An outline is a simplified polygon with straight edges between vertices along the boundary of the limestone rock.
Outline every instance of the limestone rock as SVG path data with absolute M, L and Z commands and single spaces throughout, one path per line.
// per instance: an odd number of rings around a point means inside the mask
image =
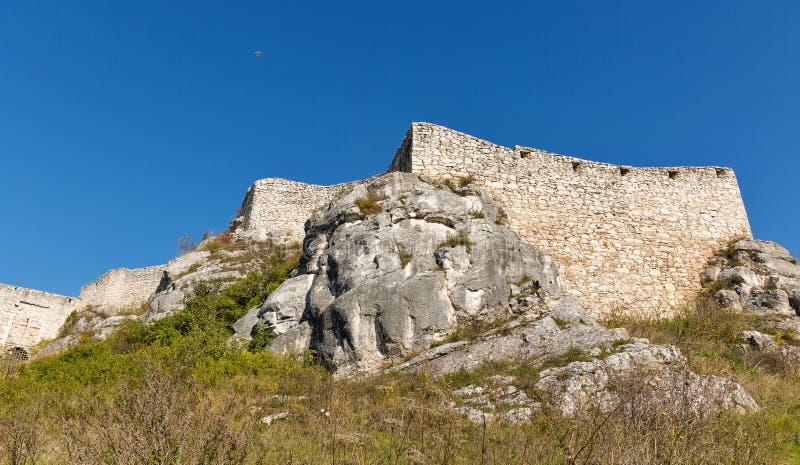
M 800 370 L 800 342 L 797 337 L 800 332 L 800 269 L 795 260 L 786 249 L 772 242 L 756 240 L 742 240 L 733 244 L 725 253 L 711 259 L 709 265 L 702 274 L 703 287 L 706 293 L 714 292 L 711 302 L 723 309 L 743 312 L 753 318 L 752 329 L 739 335 L 748 343 L 742 347 L 747 351 L 759 353 L 763 356 L 781 360 L 788 365 Z M 781 334 L 781 344 L 777 344 L 775 336 L 766 333 Z
M 78 313 L 78 319 L 67 328 L 62 329 L 63 335 L 47 344 L 44 348 L 35 354 L 37 358 L 53 354 L 74 346 L 80 341 L 82 337 L 88 337 L 92 339 L 101 341 L 106 339 L 115 331 L 118 326 L 127 321 L 139 318 L 137 315 L 118 315 L 108 314 L 102 307 L 90 307 Z
M 294 325 L 308 324 L 311 332 L 308 348 L 315 350 L 326 365 L 340 372 L 373 369 L 382 363 L 429 347 L 453 332 L 459 323 L 475 324 L 507 318 L 513 313 L 561 292 L 557 268 L 549 255 L 523 242 L 507 228 L 498 224 L 499 210 L 495 202 L 481 191 L 467 190 L 456 192 L 421 181 L 418 176 L 404 173 L 391 173 L 355 188 L 313 215 L 307 223 L 303 257 L 297 275 L 273 293 L 258 313 L 259 321 L 280 336 L 272 346 L 299 347 L 306 341 L 307 331 L 296 331 L 299 340 L 291 341 L 287 335 Z M 520 289 L 517 297 L 510 298 L 510 284 Z M 252 327 L 239 330 L 245 338 Z
M 758 410 L 758 406 L 749 394 L 737 383 L 715 376 L 702 376 L 687 370 L 684 365 L 685 360 L 675 347 L 654 345 L 639 341 L 622 347 L 620 352 L 612 354 L 605 358 L 573 362 L 565 366 L 552 368 L 542 371 L 535 388 L 548 395 L 550 403 L 566 416 L 575 416 L 590 408 L 596 408 L 603 412 L 608 412 L 635 402 L 645 402 L 649 405 L 657 405 L 665 409 L 689 409 L 697 415 L 719 410 L 733 410 L 741 413 Z
M 182 309 L 187 299 L 193 295 L 197 286 L 203 283 L 212 285 L 218 290 L 222 290 L 249 273 L 260 268 L 264 261 L 275 249 L 270 242 L 254 242 L 246 238 L 235 240 L 227 234 L 210 237 L 203 241 L 198 247 L 209 247 L 214 251 L 198 250 L 184 254 L 170 261 L 166 267 L 165 276 L 155 294 L 150 300 L 143 318 L 145 322 L 157 321 Z M 223 241 L 223 246 L 213 248 L 213 241 Z
M 479 339 L 470 343 L 458 342 L 443 345 L 422 353 L 392 368 L 391 371 L 426 371 L 433 374 L 450 374 L 462 370 L 471 371 L 488 362 L 498 361 L 523 360 L 532 357 L 543 357 L 562 354 L 574 348 L 588 353 L 593 349 L 611 349 L 615 341 L 628 340 L 630 335 L 622 328 L 608 329 L 598 323 L 586 312 L 582 310 L 576 298 L 569 296 L 550 303 L 550 309 L 537 313 L 530 313 L 514 321 L 503 331 L 490 332 Z
M 685 359 L 674 346 L 651 345 L 647 340 L 631 338 L 624 329 L 608 329 L 599 324 L 571 298 L 566 298 L 537 315 L 526 315 L 471 342 L 459 342 L 436 347 L 392 368 L 387 371 L 423 371 L 433 376 L 461 371 L 472 371 L 487 362 L 527 363 L 531 370 L 560 361 L 565 355 L 580 359 L 540 371 L 534 390 L 544 395 L 547 405 L 568 416 L 580 415 L 588 409 L 598 409 L 606 412 L 630 405 L 632 401 L 654 403 L 664 408 L 686 408 L 701 413 L 717 410 L 753 411 L 759 409 L 750 395 L 737 383 L 717 377 L 696 375 L 687 368 Z M 488 419 L 502 420 L 495 410 L 498 404 L 488 400 L 502 398 L 501 392 L 491 386 L 503 377 L 493 377 L 488 384 L 472 385 L 454 392 L 454 396 L 461 404 L 453 403 L 451 407 L 475 421 L 482 421 L 485 413 Z M 540 403 L 520 402 L 524 407 L 536 410 L 544 406 Z M 673 404 L 660 405 L 666 398 Z M 527 421 L 515 414 L 518 421 Z

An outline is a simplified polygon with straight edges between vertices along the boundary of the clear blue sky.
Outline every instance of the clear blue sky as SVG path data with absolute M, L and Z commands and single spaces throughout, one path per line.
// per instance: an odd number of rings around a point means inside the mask
M 528 145 L 594 160 L 633 165 L 728 165 L 736 170 L 755 235 L 799 252 L 800 44 L 800 1 L 639 1 L 441 2 L 423 1 L 346 3 L 342 2 L 66 1 L 6 0 L 0 4 L 0 281 L 71 295 L 109 268 L 159 264 L 174 256 L 178 236 L 225 229 L 252 180 L 274 176 L 325 184 L 361 178 L 384 171 L 411 121 L 434 122 L 505 145 Z

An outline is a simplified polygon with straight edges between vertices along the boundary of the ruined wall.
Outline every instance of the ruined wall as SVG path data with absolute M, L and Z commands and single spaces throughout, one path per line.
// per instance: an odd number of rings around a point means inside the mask
M 120 268 L 110 270 L 96 280 L 82 287 L 80 292 L 79 299 L 84 306 L 95 306 L 102 307 L 107 314 L 112 314 L 136 309 L 148 301 L 160 284 L 167 265 L 162 265 L 135 269 Z
M 75 309 L 76 299 L 69 297 L 44 292 L 0 283 L 0 349 L 23 348 L 27 349 L 44 339 L 54 338 L 69 314 Z
M 0 350 L 18 348 L 28 349 L 43 340 L 55 338 L 70 313 L 83 310 L 90 306 L 102 307 L 104 312 L 110 315 L 118 312 L 136 309 L 149 300 L 161 282 L 166 265 L 131 270 L 123 268 L 109 271 L 96 280 L 82 287 L 80 297 L 74 298 L 0 283 Z
M 414 123 L 388 169 L 416 172 L 437 179 L 473 177 L 475 186 L 486 188 L 508 213 L 510 227 L 530 243 L 547 249 L 559 264 L 566 290 L 583 297 L 582 301 L 597 315 L 618 309 L 662 316 L 687 303 L 700 288 L 699 273 L 712 253 L 735 238 L 751 237 L 751 231 L 734 172 L 726 167 L 634 168 L 593 162 L 525 147 L 507 148 L 433 124 Z
M 238 217 L 233 221 L 232 226 L 235 236 L 248 238 L 259 241 L 272 240 L 279 242 L 301 242 L 304 236 L 304 224 L 314 211 L 325 206 L 333 199 L 360 183 L 370 181 L 364 180 L 327 186 L 308 184 L 277 178 L 269 178 L 256 181 L 247 191 Z

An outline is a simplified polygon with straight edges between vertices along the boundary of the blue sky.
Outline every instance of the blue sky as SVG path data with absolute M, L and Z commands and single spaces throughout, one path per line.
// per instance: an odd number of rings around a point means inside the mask
M 411 121 L 432 121 L 507 146 L 520 144 L 599 161 L 642 166 L 683 165 L 727 165 L 735 168 L 756 237 L 778 241 L 797 254 L 800 250 L 798 198 L 800 108 L 800 1 L 683 1 L 379 2 L 32 1 L 10 0 L 0 4 L 0 281 L 71 295 L 109 268 L 159 264 L 175 255 L 178 236 L 224 229 L 240 204 L 245 190 L 255 179 L 274 176 L 325 184 L 361 178 L 384 171 Z

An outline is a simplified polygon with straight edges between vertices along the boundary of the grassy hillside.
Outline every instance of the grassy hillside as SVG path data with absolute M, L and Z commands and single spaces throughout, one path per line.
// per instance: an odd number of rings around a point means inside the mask
M 523 381 L 520 387 L 530 389 L 538 374 L 526 363 L 490 365 L 478 370 L 435 379 L 425 373 L 414 375 L 395 374 L 360 380 L 334 380 L 325 370 L 313 364 L 313 353 L 284 358 L 263 350 L 261 343 L 242 348 L 229 346 L 230 324 L 277 287 L 297 260 L 294 255 L 276 254 L 260 272 L 254 273 L 223 290 L 201 285 L 183 311 L 149 326 L 130 322 L 105 342 L 84 341 L 79 346 L 52 357 L 7 367 L 0 377 L 0 463 L 19 464 L 425 464 L 697 464 L 767 464 L 800 463 L 800 385 L 797 373 L 782 365 L 737 355 L 735 333 L 748 322 L 731 315 L 689 311 L 672 319 L 656 322 L 628 319 L 611 321 L 628 326 L 635 335 L 680 345 L 695 370 L 723 374 L 737 379 L 754 395 L 764 411 L 747 415 L 719 414 L 701 418 L 686 412 L 654 411 L 632 391 L 625 406 L 609 414 L 590 412 L 580 419 L 566 419 L 553 412 L 538 413 L 530 424 L 514 426 L 491 422 L 476 424 L 455 414 L 448 406 L 451 391 L 495 374 L 513 374 Z M 260 419 L 277 412 L 290 414 L 267 425 Z M 550 362 L 550 366 L 571 362 L 568 356 Z

